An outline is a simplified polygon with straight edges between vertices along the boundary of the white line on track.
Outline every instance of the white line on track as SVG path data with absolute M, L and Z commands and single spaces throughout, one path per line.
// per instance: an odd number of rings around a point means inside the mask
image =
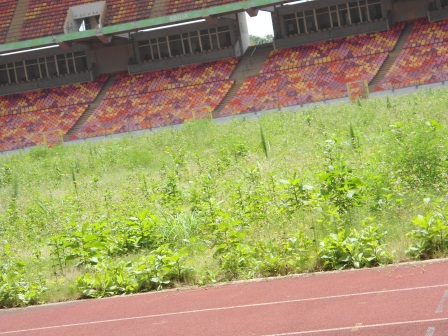
M 447 318 L 443 318 L 422 320 L 406 321 L 387 323 L 380 324 L 362 325 L 358 325 L 354 326 L 337 328 L 316 330 L 293 332 L 278 334 L 262 335 L 265 336 L 284 336 L 301 335 L 323 333 L 327 333 L 341 331 L 356 331 L 362 329 L 376 328 L 383 327 L 398 326 L 407 325 L 420 324 L 434 322 L 439 322 L 448 321 L 448 316 Z
M 433 327 L 429 327 L 426 332 L 425 336 L 433 336 L 436 330 L 437 329 Z
M 190 314 L 219 311 L 239 309 L 287 304 L 305 302 L 337 299 L 362 296 L 375 295 L 423 290 L 448 287 L 448 283 L 438 285 L 415 287 L 397 289 L 365 292 L 319 297 L 290 300 L 270 302 L 230 306 L 183 311 L 140 316 L 95 321 L 51 326 L 17 330 L 6 331 L 0 332 L 0 335 L 5 335 L 31 332 L 65 328 L 69 328 L 92 325 L 112 323 L 118 322 L 148 319 L 161 317 L 185 315 Z M 439 321 L 448 320 L 448 318 L 443 319 L 427 320 L 428 321 Z M 285 335 L 294 335 L 298 333 L 293 333 L 291 334 L 282 334 Z M 398 324 L 403 323 L 411 323 L 409 322 L 397 322 Z M 365 326 L 359 328 L 365 328 Z M 341 330 L 345 330 L 343 327 Z
M 436 310 L 436 313 L 443 313 L 445 305 L 448 300 L 448 290 L 446 290 L 443 295 L 441 300 Z

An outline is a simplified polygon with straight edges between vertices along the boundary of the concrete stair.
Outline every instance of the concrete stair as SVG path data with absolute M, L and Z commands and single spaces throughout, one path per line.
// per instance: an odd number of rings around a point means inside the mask
M 231 76 L 229 79 L 235 81 L 232 87 L 213 113 L 213 117 L 218 117 L 220 113 L 228 103 L 232 100 L 239 90 L 243 84 L 245 79 L 251 76 L 255 76 L 259 74 L 262 67 L 269 54 L 273 50 L 273 46 L 272 43 L 254 46 L 249 47 L 241 59 Z
M 11 21 L 9 30 L 7 34 L 5 39 L 5 43 L 9 43 L 14 42 L 19 40 L 20 38 L 21 29 L 23 24 L 29 3 L 30 0 L 19 0 L 17 5 L 15 9 L 14 15 Z
M 389 54 L 385 61 L 375 76 L 369 84 L 369 91 L 374 92 L 376 87 L 380 84 L 381 81 L 384 77 L 389 71 L 395 62 L 403 48 L 410 33 L 413 27 L 413 23 L 407 23 L 394 48 Z
M 111 75 L 105 83 L 102 88 L 100 92 L 81 117 L 64 137 L 64 141 L 70 141 L 70 137 L 75 134 L 76 134 L 79 129 L 88 119 L 96 109 L 103 100 L 108 90 L 112 85 L 117 75 Z

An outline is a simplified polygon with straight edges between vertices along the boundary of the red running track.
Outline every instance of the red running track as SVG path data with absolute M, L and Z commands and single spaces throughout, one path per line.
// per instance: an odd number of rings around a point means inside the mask
M 448 260 L 390 266 L 382 268 L 338 272 L 311 274 L 300 276 L 240 283 L 188 290 L 169 291 L 97 300 L 81 301 L 21 309 L 0 311 L 0 335 L 186 335 L 261 335 L 364 335 L 437 336 L 448 335 Z

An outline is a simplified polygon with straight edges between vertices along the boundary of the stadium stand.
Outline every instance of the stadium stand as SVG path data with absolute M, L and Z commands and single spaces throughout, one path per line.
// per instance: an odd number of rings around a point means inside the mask
M 130 76 L 125 72 L 118 74 L 112 86 L 108 91 L 106 95 L 107 99 L 141 94 L 149 92 L 159 91 L 190 86 L 198 85 L 211 82 L 227 80 L 234 70 L 238 62 L 238 58 L 231 58 L 212 62 L 156 71 Z
M 78 105 L 38 111 L 31 113 L 24 113 L 12 115 L 0 116 L 0 128 L 2 131 L 0 134 L 0 151 L 5 151 L 45 144 L 52 145 L 59 142 L 62 135 L 67 133 L 86 110 L 88 105 Z
M 375 91 L 387 90 L 406 87 L 440 82 L 448 80 L 448 20 L 431 23 L 425 18 L 416 21 L 403 49 L 389 71 L 383 78 L 375 89 Z
M 28 92 L 6 96 L 0 96 L 0 116 L 40 111 L 55 108 L 59 108 L 81 104 L 88 104 L 92 102 L 98 94 L 108 77 L 108 75 L 101 75 L 96 81 L 83 84 L 76 84 Z
M 47 144 L 53 144 L 59 142 L 61 137 L 69 131 L 86 110 L 88 106 L 96 97 L 109 76 L 103 75 L 98 77 L 97 81 L 83 84 L 77 84 L 54 88 L 47 89 L 0 97 L 0 128 L 2 131 L 0 135 L 0 151 L 4 151 L 44 144 L 46 139 Z
M 75 134 L 69 138 L 73 140 L 163 126 L 180 123 L 194 119 L 209 117 L 225 96 L 232 86 L 232 82 L 228 80 L 238 62 L 236 58 L 202 64 L 187 66 L 131 76 L 124 73 L 120 73 L 106 94 L 105 98 L 94 112 Z
M 222 81 L 213 83 L 181 88 L 148 93 L 140 95 L 103 100 L 102 102 L 77 133 L 71 136 L 70 140 L 74 140 L 106 135 L 126 132 L 178 124 L 195 119 L 208 117 L 227 93 L 232 85 L 231 81 Z
M 412 30 L 404 47 L 404 48 L 408 48 L 430 44 L 448 41 L 448 20 L 446 20 L 430 23 L 427 18 L 423 18 L 415 21 Z
M 276 107 L 297 105 L 347 96 L 346 84 L 351 82 L 366 80 L 370 82 L 383 64 L 388 54 L 395 46 L 404 28 L 404 23 L 399 23 L 390 30 L 383 32 L 357 35 L 336 40 L 272 51 L 262 68 L 260 75 L 247 79 L 233 100 L 220 112 L 221 116 L 244 113 L 259 110 L 263 106 L 267 109 Z
M 10 24 L 17 4 L 17 0 L 4 0 L 0 2 L 0 44 L 4 43 L 9 27 Z
M 263 66 L 261 73 L 280 71 L 306 66 L 350 58 L 379 53 L 383 53 L 392 51 L 404 27 L 404 23 L 399 23 L 388 31 L 370 34 L 363 34 L 330 41 L 320 42 L 313 44 L 284 49 L 280 49 L 272 51 L 268 59 Z
M 370 81 L 374 76 L 386 58 L 386 52 L 364 56 L 337 61 L 317 64 L 302 68 L 260 74 L 260 75 L 248 78 L 240 89 L 238 93 L 221 112 L 219 116 L 224 116 L 281 107 L 297 105 L 347 96 L 346 84 L 355 81 L 366 80 Z
M 30 0 L 28 8 L 22 28 L 20 39 L 22 40 L 58 34 L 62 34 L 64 22 L 69 8 L 73 6 L 95 2 L 95 0 L 48 0 L 43 2 L 40 0 Z M 107 0 L 107 17 L 105 25 L 111 24 L 115 24 L 134 21 L 148 17 L 153 4 L 153 0 L 145 0 L 145 6 L 137 4 L 142 1 L 132 0 Z

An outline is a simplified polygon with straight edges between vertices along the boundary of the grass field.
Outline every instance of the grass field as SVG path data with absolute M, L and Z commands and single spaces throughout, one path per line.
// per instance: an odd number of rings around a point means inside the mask
M 324 270 L 374 266 L 407 260 L 435 258 L 447 255 L 448 245 L 447 201 L 448 129 L 448 90 L 441 89 L 405 96 L 373 99 L 353 104 L 344 103 L 265 115 L 259 119 L 243 119 L 221 124 L 205 120 L 183 125 L 180 130 L 168 130 L 121 138 L 52 148 L 35 148 L 29 151 L 0 157 L 0 308 L 90 297 L 98 297 L 160 289 L 173 286 L 200 285 L 231 280 Z

